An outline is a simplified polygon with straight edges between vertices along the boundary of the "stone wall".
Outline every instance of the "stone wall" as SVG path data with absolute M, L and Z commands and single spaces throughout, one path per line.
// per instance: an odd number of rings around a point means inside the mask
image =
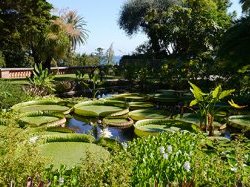
M 16 78 L 14 79 L 30 77 L 32 73 L 33 69 L 34 68 L 0 68 L 0 78 L 5 78 L 7 79 Z M 95 69 L 101 67 L 99 66 L 86 66 L 82 67 L 52 67 L 51 70 L 53 73 L 54 74 L 60 74 L 58 75 L 65 74 L 75 74 L 77 70 L 83 71 L 87 73 L 92 71 Z

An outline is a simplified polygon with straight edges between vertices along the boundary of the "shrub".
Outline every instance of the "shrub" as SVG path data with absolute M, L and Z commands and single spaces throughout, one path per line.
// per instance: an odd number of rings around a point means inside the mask
M 146 138 L 137 139 L 130 144 L 127 149 L 132 155 L 132 160 L 134 160 L 132 176 L 132 186 L 142 186 L 146 185 L 151 186 L 153 185 L 166 186 L 236 186 L 240 184 L 243 186 L 249 184 L 250 178 L 249 153 L 249 141 L 244 142 L 238 141 L 234 141 L 226 143 L 218 143 L 216 144 L 208 141 L 205 137 L 187 132 L 180 132 L 172 133 L 164 133 L 158 136 L 150 136 Z
M 37 174 L 41 173 L 44 167 L 43 157 L 39 156 L 38 152 L 36 148 L 37 146 L 30 141 L 29 140 L 29 135 L 28 131 L 24 131 L 9 126 L 2 131 L 0 129 L 0 186 L 25 186 L 26 184 L 27 177 L 30 176 L 38 177 Z
M 6 81 L 0 80 L 0 91 L 1 89 L 0 96 L 0 109 L 7 109 L 11 107 L 12 105 L 25 101 L 29 100 L 31 97 L 25 93 L 23 89 L 22 90 L 22 86 L 18 84 L 14 84 L 10 81 Z

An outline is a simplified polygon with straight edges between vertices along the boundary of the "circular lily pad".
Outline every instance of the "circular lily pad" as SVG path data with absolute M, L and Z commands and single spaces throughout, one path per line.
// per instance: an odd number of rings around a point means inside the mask
M 76 165 L 81 163 L 81 159 L 85 159 L 87 155 L 90 155 L 91 157 L 92 158 L 98 162 L 101 162 L 109 157 L 109 152 L 105 149 L 102 147 L 95 144 L 90 143 L 74 142 L 54 142 L 52 143 L 47 143 L 40 146 L 40 151 L 42 156 L 46 156 L 50 158 L 51 158 L 51 162 L 48 164 L 53 164 L 57 169 L 62 164 L 68 166 L 68 167 L 72 167 Z
M 129 116 L 134 120 L 139 121 L 137 120 L 150 119 L 161 119 L 165 118 L 170 114 L 166 111 L 160 110 L 149 108 L 148 109 L 144 109 L 136 110 L 129 112 Z
M 236 128 L 241 129 L 248 130 L 249 132 L 250 128 L 250 115 L 233 115 L 235 116 L 230 116 L 229 119 L 230 124 L 228 124 Z
M 77 104 L 74 107 L 74 112 L 75 114 L 87 117 L 99 117 L 114 116 L 118 116 L 123 115 L 129 112 L 128 107 L 124 102 L 118 101 L 102 100 L 99 100 L 95 101 L 88 101 Z
M 19 122 L 21 126 L 26 125 L 30 126 L 31 127 L 40 127 L 45 126 L 47 127 L 60 126 L 64 125 L 66 121 L 66 119 L 63 114 L 56 113 L 40 112 L 28 112 L 30 113 L 25 113 L 20 117 Z
M 132 126 L 134 122 L 131 118 L 104 118 L 103 120 L 103 124 L 109 126 L 111 126 L 121 128 L 128 128 Z
M 146 108 L 152 108 L 153 106 L 153 104 L 148 102 L 129 102 L 129 106 L 130 110 L 134 110 Z
M 126 93 L 122 94 L 114 95 L 111 99 L 110 97 L 111 101 L 113 99 L 117 100 L 128 101 L 132 102 L 133 101 L 138 101 L 136 102 L 141 101 L 145 101 L 146 98 L 142 95 L 137 93 Z
M 196 124 L 198 127 L 200 124 L 200 120 L 198 115 L 194 113 L 187 113 L 182 116 L 184 117 L 179 117 L 179 116 L 175 119 L 179 119 L 177 120 L 187 122 L 189 123 Z M 220 127 L 221 125 L 219 122 L 215 121 L 214 120 L 213 125 L 216 127 Z
M 195 132 L 195 130 L 192 125 L 191 123 L 184 122 L 176 120 L 166 119 L 147 119 L 145 120 L 141 120 L 136 122 L 134 126 L 135 128 L 135 133 L 137 136 L 141 136 L 156 135 L 161 132 L 168 131 L 173 131 L 186 130 L 191 132 Z
M 42 111 L 46 111 L 61 112 L 65 114 L 69 113 L 70 111 L 70 107 L 63 105 L 63 103 L 62 102 L 46 101 L 27 101 L 29 102 L 25 102 L 14 105 L 12 108 L 14 110 L 21 113 L 29 112 Z
M 177 103 L 179 101 L 179 97 L 176 95 L 169 94 L 167 93 L 168 94 L 164 93 L 160 93 L 158 94 L 154 94 L 152 97 L 152 99 L 158 102 L 167 103 Z

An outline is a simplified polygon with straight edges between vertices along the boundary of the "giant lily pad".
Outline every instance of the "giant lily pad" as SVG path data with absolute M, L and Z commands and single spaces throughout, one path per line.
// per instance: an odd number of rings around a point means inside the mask
M 27 125 L 31 127 L 40 127 L 44 126 L 48 127 L 57 126 L 61 126 L 65 124 L 66 120 L 63 114 L 58 113 L 44 112 L 28 112 L 30 113 L 25 113 L 20 117 L 19 122 L 22 126 L 25 125 Z
M 154 105 L 148 102 L 129 102 L 129 106 L 130 110 L 142 109 L 145 108 L 152 108 L 153 106 Z
M 179 97 L 177 95 L 165 93 L 156 93 L 158 94 L 151 95 L 152 99 L 157 102 L 168 103 L 177 103 L 179 101 Z
M 151 119 L 162 119 L 168 117 L 170 113 L 166 111 L 160 110 L 149 108 L 147 109 L 145 109 L 135 110 L 131 112 L 129 112 L 129 115 L 132 119 L 138 121 L 136 120 Z
M 145 120 L 141 120 L 136 122 L 134 126 L 135 128 L 135 133 L 137 136 L 141 136 L 156 135 L 161 132 L 168 131 L 172 131 L 187 130 L 191 132 L 195 132 L 195 127 L 194 129 L 191 123 L 189 123 L 176 120 L 166 119 L 147 119 Z
M 198 115 L 194 113 L 188 113 L 184 114 L 181 118 L 179 115 L 176 119 L 179 119 L 177 120 L 187 122 L 189 123 L 196 124 L 198 127 L 200 124 L 200 119 Z M 216 127 L 220 127 L 221 125 L 219 122 L 215 121 L 214 120 L 213 125 Z
M 101 162 L 109 157 L 109 152 L 105 149 L 102 147 L 95 144 L 90 143 L 74 142 L 55 142 L 51 143 L 48 143 L 41 145 L 40 149 L 41 151 L 41 155 L 51 158 L 51 162 L 48 164 L 53 164 L 57 169 L 62 164 L 68 166 L 68 167 L 72 167 L 81 163 L 81 160 L 86 158 L 88 154 L 89 155 L 90 155 L 92 159 L 96 160 L 96 162 Z
M 229 119 L 230 125 L 236 128 L 241 129 L 247 130 L 250 131 L 250 115 L 233 115 L 235 116 L 230 116 Z
M 135 102 L 141 101 L 145 101 L 146 98 L 142 95 L 137 93 L 126 93 L 122 94 L 115 95 L 111 98 L 109 99 L 113 100 L 112 99 L 125 101 L 130 102 L 137 101 Z
M 99 117 L 114 116 L 118 116 L 123 115 L 129 112 L 128 107 L 128 105 L 121 101 L 100 100 L 99 100 L 95 100 L 97 101 L 88 101 L 77 104 L 74 107 L 74 112 L 75 114 L 87 117 Z
M 46 111 L 61 112 L 65 114 L 69 113 L 70 111 L 70 107 L 63 105 L 66 103 L 62 102 L 49 101 L 43 100 L 37 101 L 30 101 L 17 104 L 12 107 L 12 109 L 18 112 L 22 113 L 29 112 L 42 111 Z
M 128 128 L 132 126 L 134 122 L 131 118 L 104 118 L 103 120 L 103 124 L 109 126 L 111 126 L 121 128 Z

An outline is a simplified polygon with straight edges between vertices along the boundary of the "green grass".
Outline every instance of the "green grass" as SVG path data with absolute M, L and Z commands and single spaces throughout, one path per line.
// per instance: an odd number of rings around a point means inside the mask
M 51 162 L 47 163 L 49 164 L 53 164 L 57 169 L 62 164 L 63 164 L 69 167 L 72 167 L 76 165 L 81 163 L 81 159 L 85 159 L 87 154 L 90 154 L 96 162 L 101 162 L 103 158 L 103 160 L 108 159 L 109 155 L 108 151 L 102 147 L 95 144 L 88 143 L 70 142 L 55 142 L 51 143 L 48 143 L 43 145 L 42 144 L 40 148 L 41 152 L 41 155 L 51 158 Z
M 65 106 L 58 105 L 54 104 L 56 105 L 48 105 L 39 104 L 35 105 L 30 105 L 22 107 L 17 111 L 24 113 L 22 112 L 27 112 L 42 111 L 54 111 L 63 112 L 69 110 L 69 107 Z

